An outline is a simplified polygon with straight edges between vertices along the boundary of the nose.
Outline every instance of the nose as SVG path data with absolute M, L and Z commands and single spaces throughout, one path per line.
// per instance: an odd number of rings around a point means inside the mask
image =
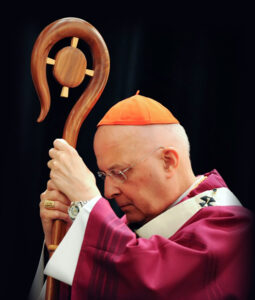
M 118 186 L 118 185 L 110 176 L 106 176 L 104 184 L 104 196 L 108 199 L 113 199 L 120 195 L 121 191 Z

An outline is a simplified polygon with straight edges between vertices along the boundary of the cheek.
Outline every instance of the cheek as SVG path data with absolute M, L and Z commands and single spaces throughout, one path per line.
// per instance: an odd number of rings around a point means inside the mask
M 145 215 L 146 216 L 148 216 L 154 213 L 155 208 L 154 208 L 157 198 L 157 184 L 156 184 L 150 180 L 148 180 L 148 176 L 145 176 L 147 177 L 140 180 L 137 180 L 137 182 L 133 184 L 132 188 L 129 188 L 126 195 L 128 196 L 135 208 Z
M 136 184 L 135 191 L 136 189 L 136 194 L 135 203 L 136 207 L 140 209 L 147 217 L 153 217 L 160 213 L 165 208 L 164 203 L 164 193 L 162 186 L 162 182 L 160 178 L 160 176 L 155 176 L 155 173 L 151 172 L 147 172 L 144 177 L 139 179 Z
M 125 197 L 133 204 L 127 211 L 123 211 L 126 215 L 129 222 L 139 222 L 153 218 L 157 215 L 162 211 L 161 198 L 163 198 L 160 192 L 161 188 L 160 178 L 160 174 L 157 175 L 155 171 L 151 167 L 150 169 L 142 170 L 141 175 L 130 178 L 130 180 L 127 185 L 123 186 L 122 192 Z
M 136 189 L 138 193 L 139 194 L 143 197 L 144 197 L 149 200 L 144 202 L 151 202 L 150 199 L 155 197 L 158 193 L 160 186 L 158 179 L 154 176 L 153 172 L 146 172 L 143 177 L 139 178 L 136 182 Z

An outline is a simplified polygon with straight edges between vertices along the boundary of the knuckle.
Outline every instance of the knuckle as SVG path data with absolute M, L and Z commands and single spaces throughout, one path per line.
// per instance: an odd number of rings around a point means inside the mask
M 53 141 L 53 145 L 55 148 L 58 144 L 58 140 L 60 139 L 56 139 Z
M 76 150 L 75 148 L 69 145 L 66 149 L 66 151 L 64 153 L 70 156 L 71 156 L 75 155 L 77 151 Z
M 64 161 L 66 156 L 65 152 L 60 152 L 59 154 L 58 152 L 58 157 L 59 161 Z
M 46 193 L 47 192 L 44 192 L 40 194 L 40 200 L 43 201 L 45 197 Z
M 44 209 L 41 209 L 40 212 L 40 218 L 43 220 L 47 219 L 47 215 Z
M 51 148 L 49 151 L 49 155 L 51 156 L 53 154 L 54 150 L 54 148 Z
M 47 189 L 50 189 L 52 186 L 52 180 L 48 180 L 47 185 Z
M 52 180 L 56 179 L 55 172 L 52 170 L 51 170 L 49 175 Z
M 77 154 L 77 150 L 75 148 L 71 147 L 70 146 L 69 151 L 70 153 L 74 155 Z
M 61 213 L 58 211 L 54 211 L 54 215 L 55 219 L 61 219 Z
M 59 194 L 57 190 L 52 190 L 51 192 L 51 196 L 52 200 L 56 201 L 54 200 L 58 199 L 58 194 Z
M 50 159 L 47 163 L 48 168 L 51 168 L 51 161 Z
M 54 159 L 50 160 L 49 160 L 47 164 L 48 168 L 52 169 L 56 169 L 56 160 Z
M 52 191 L 52 197 L 55 201 L 55 207 L 59 207 L 64 201 L 64 200 L 62 195 L 59 191 L 56 190 Z
M 58 162 L 56 160 L 52 160 L 52 164 L 51 162 L 53 168 L 56 169 L 58 168 Z

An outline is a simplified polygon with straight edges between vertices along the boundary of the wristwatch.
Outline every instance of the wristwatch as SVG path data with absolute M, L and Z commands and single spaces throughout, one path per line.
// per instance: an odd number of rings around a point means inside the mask
M 78 201 L 74 202 L 71 202 L 71 204 L 69 208 L 68 207 L 68 212 L 69 216 L 72 220 L 73 221 L 74 221 L 81 209 L 87 202 L 88 204 L 88 201 Z

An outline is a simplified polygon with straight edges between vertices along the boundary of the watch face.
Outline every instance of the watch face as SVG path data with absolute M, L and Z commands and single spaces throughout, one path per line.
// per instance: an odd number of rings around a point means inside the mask
M 78 206 L 79 205 L 74 204 L 72 205 L 71 206 L 68 211 L 69 213 L 70 218 L 73 220 L 75 219 L 78 214 L 80 210 Z

